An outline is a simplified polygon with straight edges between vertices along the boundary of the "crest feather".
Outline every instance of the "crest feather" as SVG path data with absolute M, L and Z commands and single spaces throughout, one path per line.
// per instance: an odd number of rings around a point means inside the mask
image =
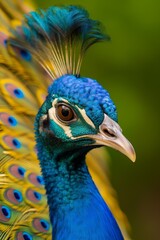
M 91 45 L 109 38 L 108 36 L 104 35 L 101 31 L 100 23 L 89 18 L 87 11 L 82 8 L 74 6 L 68 6 L 66 7 L 51 7 L 46 11 L 40 10 L 39 13 L 35 12 L 32 12 L 25 17 L 25 22 L 22 27 L 22 29 L 19 29 L 16 33 L 16 38 L 11 40 L 11 44 L 24 49 L 28 50 L 33 56 L 43 67 L 48 73 L 53 80 L 65 74 L 79 75 L 83 57 L 86 51 Z

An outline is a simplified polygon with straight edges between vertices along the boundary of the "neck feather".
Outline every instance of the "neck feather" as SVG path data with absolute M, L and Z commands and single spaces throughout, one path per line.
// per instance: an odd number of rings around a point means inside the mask
M 38 147 L 39 151 L 38 156 L 39 157 L 45 184 L 49 207 L 52 226 L 52 240 L 57 239 L 55 240 L 65 239 L 69 240 L 74 239 L 95 240 L 99 239 L 104 240 L 122 240 L 123 238 L 118 227 L 116 222 L 107 206 L 98 191 L 88 171 L 85 161 L 85 153 L 76 153 L 80 151 L 63 153 L 57 148 L 52 150 L 42 144 L 38 143 Z M 100 228 L 94 236 L 93 233 L 97 225 Z
M 40 149 L 41 149 L 38 155 L 40 162 L 45 183 L 46 190 L 48 199 L 48 203 L 50 208 L 50 214 L 60 208 L 66 207 L 67 203 L 68 205 L 73 206 L 76 200 L 84 200 L 89 195 L 91 191 L 91 186 L 97 193 L 98 191 L 90 175 L 87 167 L 85 161 L 85 153 L 81 152 L 81 156 L 77 151 L 73 152 L 67 152 L 64 154 L 57 148 L 51 153 L 50 149 L 41 144 Z

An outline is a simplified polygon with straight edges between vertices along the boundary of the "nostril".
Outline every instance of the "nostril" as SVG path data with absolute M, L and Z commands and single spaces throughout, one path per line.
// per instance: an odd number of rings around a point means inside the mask
M 105 127 L 107 126 L 102 126 L 102 132 L 106 135 L 113 138 L 114 136 L 115 138 L 115 133 L 112 129 Z

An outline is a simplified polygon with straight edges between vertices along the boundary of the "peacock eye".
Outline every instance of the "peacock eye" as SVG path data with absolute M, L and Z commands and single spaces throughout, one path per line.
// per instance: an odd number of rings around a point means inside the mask
M 68 123 L 73 121 L 77 119 L 75 114 L 71 107 L 66 104 L 59 103 L 58 105 L 57 103 L 56 109 L 56 113 L 57 117 L 60 121 Z

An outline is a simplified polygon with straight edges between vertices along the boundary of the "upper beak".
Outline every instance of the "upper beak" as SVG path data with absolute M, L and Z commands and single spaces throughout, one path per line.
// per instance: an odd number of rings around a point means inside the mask
M 104 120 L 101 125 L 100 125 L 98 134 L 94 135 L 92 135 L 93 138 L 96 142 L 96 144 L 107 146 L 111 147 L 121 152 L 134 162 L 135 162 L 136 158 L 136 154 L 134 149 L 130 142 L 125 138 L 119 125 L 114 121 L 106 115 L 105 114 Z

